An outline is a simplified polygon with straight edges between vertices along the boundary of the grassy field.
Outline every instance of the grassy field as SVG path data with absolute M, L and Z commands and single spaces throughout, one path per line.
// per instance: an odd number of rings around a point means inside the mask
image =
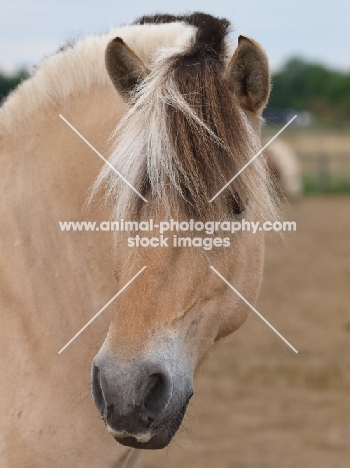
M 145 453 L 142 467 L 151 468 L 297 468 L 345 468 L 350 466 L 350 407 L 349 403 L 350 385 L 350 230 L 349 197 L 309 197 L 290 209 L 285 218 L 297 221 L 297 232 L 286 234 L 285 240 L 273 237 L 267 238 L 266 269 L 258 309 L 300 352 L 296 355 L 254 314 L 242 328 L 216 347 L 197 376 L 194 397 L 183 427 L 169 448 L 163 451 Z
M 308 172 L 304 171 L 302 175 L 303 183 L 303 189 L 304 195 L 319 195 L 321 191 L 331 195 L 350 195 L 350 171 L 343 173 L 330 173 L 327 177 L 327 185 L 324 187 L 325 184 L 321 181 L 321 178 L 317 172 Z

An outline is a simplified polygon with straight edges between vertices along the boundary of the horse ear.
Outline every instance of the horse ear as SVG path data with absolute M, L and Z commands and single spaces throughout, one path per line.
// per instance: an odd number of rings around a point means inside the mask
M 244 36 L 239 36 L 237 48 L 234 53 L 227 68 L 226 77 L 229 87 L 238 98 L 242 106 L 246 109 L 255 113 L 259 112 L 266 105 L 270 92 L 270 74 L 267 56 L 259 44 L 251 39 Z
M 117 37 L 108 44 L 105 54 L 105 62 L 107 71 L 110 78 L 116 89 L 126 98 L 130 97 L 136 85 L 141 82 L 148 72 L 147 68 L 140 59 L 124 42 L 120 37 Z

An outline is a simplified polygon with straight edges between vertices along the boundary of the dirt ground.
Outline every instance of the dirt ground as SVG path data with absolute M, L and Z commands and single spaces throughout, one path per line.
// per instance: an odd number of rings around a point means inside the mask
M 267 239 L 265 276 L 257 309 L 300 351 L 295 354 L 253 313 L 244 326 L 214 349 L 196 379 L 195 393 L 183 426 L 170 446 L 163 451 L 145 452 L 142 466 L 146 468 L 213 468 L 350 468 L 350 198 L 308 198 L 289 210 L 284 219 L 297 220 L 297 233 L 286 234 L 284 242 L 275 235 Z

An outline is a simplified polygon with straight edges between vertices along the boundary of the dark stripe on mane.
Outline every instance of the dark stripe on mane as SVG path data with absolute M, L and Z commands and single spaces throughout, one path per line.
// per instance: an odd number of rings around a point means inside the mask
M 229 32 L 230 22 L 224 18 L 217 18 L 205 13 L 195 12 L 193 14 L 187 15 L 166 15 L 158 14 L 151 16 L 144 16 L 133 23 L 136 24 L 159 24 L 175 22 L 184 22 L 189 24 L 198 28 L 196 40 L 196 46 L 192 50 L 193 55 L 203 54 L 204 55 L 212 55 L 218 57 L 223 54 L 224 50 L 223 40 Z

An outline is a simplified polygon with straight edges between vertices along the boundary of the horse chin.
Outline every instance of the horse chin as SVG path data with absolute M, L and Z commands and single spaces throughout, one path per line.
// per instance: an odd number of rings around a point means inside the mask
M 137 449 L 152 450 L 156 450 L 165 448 L 171 441 L 177 431 L 181 425 L 183 419 L 187 408 L 188 403 L 192 395 L 192 392 L 187 401 L 184 405 L 181 410 L 177 412 L 177 417 L 167 426 L 159 424 L 159 428 L 157 432 L 146 442 L 142 442 L 131 436 L 122 438 L 114 437 L 116 441 L 122 445 L 131 447 Z M 155 432 L 156 428 L 152 431 Z
M 154 450 L 163 449 L 169 444 L 172 439 L 173 434 L 172 432 L 166 433 L 168 432 L 161 432 L 152 437 L 148 442 L 139 442 L 136 438 L 132 437 L 127 437 L 119 439 L 120 438 L 115 437 L 115 440 L 119 443 L 125 446 L 131 447 L 137 449 Z

